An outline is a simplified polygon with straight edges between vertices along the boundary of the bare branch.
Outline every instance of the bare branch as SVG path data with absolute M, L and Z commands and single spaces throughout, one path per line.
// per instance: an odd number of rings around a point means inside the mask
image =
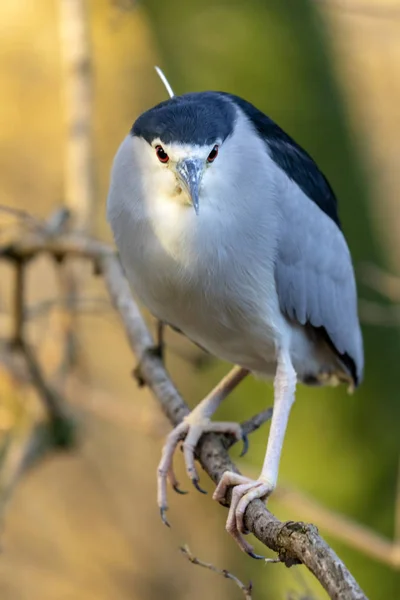
M 32 225 L 39 228 L 43 226 L 43 222 L 33 216 L 29 213 L 21 209 L 1 204 L 0 205 L 0 213 L 8 214 L 19 219 L 27 224 Z
M 278 554 L 280 560 L 288 566 L 301 562 L 317 577 L 332 599 L 349 600 L 365 600 L 366 597 L 353 577 L 339 558 L 320 536 L 316 527 L 305 523 L 282 522 L 269 512 L 262 501 L 256 499 L 250 503 L 245 516 L 245 528 L 251 532 L 263 543 Z M 128 284 L 124 277 L 120 265 L 114 257 L 108 256 L 103 259 L 103 272 L 108 290 L 115 306 L 119 313 L 132 349 L 141 362 L 141 370 L 147 384 L 160 402 L 162 408 L 173 425 L 177 425 L 190 411 L 169 378 L 159 358 L 149 351 L 153 347 L 154 343 L 139 311 L 132 298 Z M 216 434 L 208 434 L 203 436 L 197 449 L 197 454 L 201 465 L 216 484 L 226 470 L 239 472 L 224 448 L 223 436 Z M 228 503 L 232 499 L 228 496 Z
M 249 435 L 261 427 L 262 424 L 271 419 L 273 408 L 268 408 L 249 419 L 241 424 L 241 427 L 244 434 Z
M 181 551 L 192 564 L 201 566 L 223 576 L 223 577 L 228 579 L 234 582 L 239 588 L 243 593 L 245 600 L 252 600 L 252 585 L 251 581 L 248 585 L 246 585 L 234 575 L 228 571 L 224 569 L 223 570 L 216 567 L 210 563 L 203 562 L 193 555 L 187 545 L 180 547 Z
M 356 523 L 348 518 L 325 507 L 302 492 L 287 486 L 279 485 L 275 492 L 275 498 L 281 502 L 287 507 L 294 510 L 305 518 L 315 520 L 324 531 L 378 561 L 396 568 L 400 568 L 400 546 L 383 537 L 366 527 Z
M 46 223 L 45 228 L 45 233 L 49 236 L 57 236 L 65 232 L 68 224 L 71 218 L 71 211 L 66 207 L 60 207 L 55 210 L 50 216 Z
M 59 393 L 48 384 L 34 353 L 27 343 L 24 341 L 21 348 L 22 353 L 25 358 L 28 371 L 30 377 L 33 385 L 38 392 L 47 410 L 48 415 L 54 428 L 54 432 L 56 437 L 55 442 L 58 445 L 71 445 L 71 441 L 70 437 L 73 432 L 73 425 L 71 416 L 67 414 L 65 402 Z
M 24 302 L 25 280 L 25 265 L 23 260 L 16 262 L 15 269 L 14 303 L 14 329 L 12 343 L 15 347 L 20 347 L 23 342 L 24 312 Z
M 5 512 L 14 489 L 20 478 L 25 472 L 31 468 L 50 451 L 54 449 L 54 439 L 48 423 L 43 421 L 33 426 L 33 428 L 23 436 L 12 436 L 3 455 L 1 460 L 0 481 L 0 526 L 2 526 Z
M 109 247 L 84 238 L 73 238 L 69 235 L 48 242 L 37 235 L 36 239 L 25 239 L 17 242 L 10 247 L 12 254 L 32 257 L 41 252 L 48 252 L 54 256 L 64 256 L 70 252 L 94 259 L 101 268 L 109 295 L 122 321 L 130 346 L 140 363 L 143 377 L 172 424 L 176 425 L 189 413 L 189 409 L 170 379 L 161 360 L 151 351 L 154 346 L 154 341 L 132 296 L 118 259 Z M 302 562 L 316 577 L 332 599 L 343 600 L 366 600 L 365 595 L 343 563 L 320 536 L 316 527 L 312 525 L 290 521 L 282 522 L 269 512 L 262 501 L 254 500 L 248 507 L 245 517 L 245 527 L 251 532 L 264 544 L 278 554 L 279 560 L 289 566 Z M 231 461 L 226 449 L 230 442 L 223 434 L 207 434 L 202 437 L 197 449 L 197 456 L 201 465 L 216 484 L 226 470 L 238 472 L 236 465 Z M 231 502 L 231 496 L 228 492 L 227 502 Z M 253 428 L 258 418 L 251 424 Z M 7 252 L 2 252 L 7 259 Z
M 0 248 L 0 258 L 16 260 L 14 258 L 29 260 L 40 254 L 46 253 L 61 263 L 67 257 L 74 257 L 87 258 L 95 263 L 105 255 L 115 256 L 115 252 L 107 245 L 90 238 L 75 234 L 69 234 L 55 238 L 48 238 L 38 233 L 26 234 L 15 243 L 9 244 L 5 247 Z
M 10 255 L 15 265 L 15 271 L 16 277 L 14 289 L 14 307 L 13 322 L 14 328 L 11 346 L 22 355 L 28 372 L 28 376 L 43 402 L 49 418 L 49 424 L 53 433 L 53 445 L 67 447 L 73 443 L 74 426 L 71 416 L 67 414 L 64 401 L 57 391 L 48 384 L 38 361 L 25 336 L 25 305 L 26 301 L 25 294 L 25 278 L 28 259 L 12 250 Z

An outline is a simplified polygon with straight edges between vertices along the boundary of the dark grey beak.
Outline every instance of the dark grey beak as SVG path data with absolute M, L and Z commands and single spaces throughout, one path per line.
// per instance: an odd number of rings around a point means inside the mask
M 204 161 L 201 159 L 186 159 L 177 163 L 176 170 L 183 187 L 190 197 L 197 216 L 199 213 L 199 192 L 204 166 Z

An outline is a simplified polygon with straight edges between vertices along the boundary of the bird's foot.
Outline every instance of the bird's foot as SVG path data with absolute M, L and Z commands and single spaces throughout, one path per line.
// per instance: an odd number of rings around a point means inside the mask
M 142 370 L 142 366 L 143 356 L 142 358 L 132 372 L 133 377 L 135 378 L 139 387 L 143 387 L 146 385 L 146 381 L 143 375 Z M 164 348 L 163 344 L 159 344 L 154 346 L 147 349 L 146 352 L 147 355 L 155 356 L 163 362 L 164 356 Z
M 223 475 L 216 488 L 213 495 L 213 499 L 225 504 L 227 491 L 229 487 L 233 486 L 232 496 L 228 516 L 226 523 L 226 531 L 235 539 L 242 551 L 254 558 L 265 558 L 254 553 L 253 547 L 247 542 L 243 536 L 249 533 L 245 528 L 244 517 L 247 508 L 250 502 L 255 499 L 266 500 L 275 487 L 268 480 L 261 477 L 257 480 L 253 480 L 233 472 L 226 471 Z
M 187 474 L 195 488 L 202 493 L 207 493 L 199 486 L 199 477 L 195 465 L 195 452 L 197 444 L 202 435 L 209 432 L 220 433 L 228 433 L 234 435 L 238 441 L 242 439 L 243 443 L 242 455 L 246 454 L 248 447 L 248 438 L 243 432 L 241 427 L 238 423 L 232 422 L 213 422 L 206 418 L 200 417 L 193 412 L 186 417 L 181 423 L 170 432 L 162 451 L 162 456 L 158 468 L 157 488 L 158 492 L 157 498 L 162 520 L 167 526 L 169 524 L 165 516 L 166 511 L 168 507 L 167 500 L 167 480 L 171 484 L 172 488 L 178 493 L 184 494 L 188 492 L 180 490 L 173 468 L 173 458 L 177 445 L 183 440 L 182 446 Z

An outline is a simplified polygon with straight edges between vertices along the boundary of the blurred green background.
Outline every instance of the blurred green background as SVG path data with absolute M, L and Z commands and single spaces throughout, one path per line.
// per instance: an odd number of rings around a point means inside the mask
M 339 3 L 301 0 L 201 1 L 90 1 L 87 6 L 94 79 L 93 105 L 95 170 L 97 200 L 94 230 L 100 238 L 111 240 L 104 213 L 111 160 L 120 142 L 139 113 L 167 97 L 152 67 L 157 63 L 164 69 L 176 94 L 213 88 L 241 95 L 271 116 L 315 158 L 337 192 L 343 225 L 359 275 L 365 261 L 400 273 L 400 213 L 398 209 L 400 138 L 400 21 L 395 12 L 386 14 L 379 0 L 369 2 L 373 10 L 351 9 Z M 242 555 L 223 529 L 227 511 L 191 490 L 187 497 L 171 497 L 170 530 L 161 525 L 155 501 L 155 475 L 162 442 L 168 426 L 147 390 L 138 390 L 130 375 L 133 361 L 116 316 L 103 308 L 79 313 L 79 362 L 67 384 L 68 397 L 80 417 L 81 444 L 71 453 L 51 456 L 21 481 L 13 496 L 4 523 L 3 552 L 0 558 L 0 597 L 5 600 L 72 599 L 240 598 L 240 591 L 216 575 L 192 566 L 179 554 L 178 545 L 187 542 L 195 554 L 254 582 L 254 599 L 284 599 L 293 589 L 304 596 L 308 585 L 317 599 L 327 597 L 303 568 L 287 569 L 281 565 L 263 566 Z M 380 302 L 383 311 L 391 311 L 390 302 L 369 289 L 359 280 L 366 358 L 365 384 L 351 397 L 342 389 L 299 389 L 288 427 L 279 481 L 305 491 L 320 502 L 391 539 L 394 531 L 400 416 L 397 375 L 399 351 L 398 327 L 372 323 L 366 302 Z M 63 201 L 65 138 L 62 73 L 60 67 L 59 4 L 55 1 L 4 0 L 0 6 L 0 201 L 44 217 Z M 199 400 L 229 367 L 215 362 L 196 366 L 200 351 L 170 332 L 167 365 L 191 406 Z M 327 535 L 328 542 L 338 552 L 370 598 L 386 600 L 400 598 L 399 572 Z M 221 416 L 242 420 L 272 403 L 272 387 L 256 381 L 246 381 L 221 408 Z M 21 409 L 36 402 L 26 385 L 14 390 L 5 371 L 0 371 L 1 433 L 5 435 L 16 420 L 8 415 L 11 406 Z M 55 296 L 57 283 L 53 266 L 43 258 L 29 268 L 29 300 L 32 305 Z M 250 453 L 240 466 L 254 474 L 261 466 L 268 434 L 265 426 L 252 436 Z M 54 342 L 51 317 L 43 315 L 32 324 L 32 340 L 38 345 Z M 11 272 L 1 265 L 1 330 L 7 331 Z M 270 508 L 281 519 L 302 519 L 302 512 L 271 498 Z M 101 281 L 91 279 L 89 271 L 82 294 L 104 298 Z M 179 456 L 177 470 L 186 484 Z M 0 235 L 7 237 L 7 223 L 0 229 Z

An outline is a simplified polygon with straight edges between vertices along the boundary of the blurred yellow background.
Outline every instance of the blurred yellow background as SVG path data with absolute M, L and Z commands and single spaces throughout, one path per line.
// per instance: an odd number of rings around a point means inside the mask
M 389 299 L 376 293 L 363 280 L 363 263 L 370 263 L 400 275 L 400 4 L 394 0 L 277 0 L 223 1 L 92 0 L 86 4 L 93 75 L 93 138 L 96 205 L 92 229 L 99 238 L 112 241 L 104 214 L 110 166 L 118 145 L 139 113 L 167 97 L 153 67 L 157 63 L 164 69 L 176 94 L 213 88 L 241 95 L 271 116 L 315 158 L 338 194 L 342 223 L 355 261 L 366 350 L 366 377 L 362 388 L 352 397 L 343 390 L 299 389 L 288 429 L 279 480 L 307 492 L 323 504 L 390 539 L 394 536 L 397 468 L 400 445 L 400 409 L 398 380 L 399 316 Z M 168 424 L 147 390 L 138 389 L 130 374 L 135 364 L 117 318 L 108 307 L 102 284 L 85 266 L 82 295 L 89 300 L 79 313 L 78 361 L 66 384 L 67 397 L 79 419 L 79 444 L 71 452 L 53 454 L 22 479 L 13 494 L 5 516 L 0 563 L 0 597 L 5 600 L 85 600 L 240 598 L 240 591 L 216 575 L 193 566 L 179 554 L 179 544 L 188 543 L 195 554 L 254 582 L 254 598 L 283 599 L 293 590 L 304 596 L 309 585 L 315 598 L 327 597 L 303 568 L 286 569 L 283 565 L 261 565 L 242 555 L 224 531 L 225 509 L 193 491 L 185 497 L 170 496 L 170 531 L 161 524 L 155 500 L 156 468 Z M 60 1 L 4 0 L 0 5 L 0 204 L 21 208 L 44 218 L 64 202 L 66 129 L 60 32 Z M 199 351 L 169 331 L 167 367 L 191 406 L 200 399 L 228 368 L 214 361 L 198 367 Z M 385 600 L 400 598 L 399 574 L 391 567 L 326 535 L 370 598 Z M 246 381 L 223 406 L 220 414 L 242 420 L 272 403 L 272 388 L 255 381 Z M 6 373 L 0 372 L 0 433 L 7 435 L 10 409 L 20 424 L 28 407 L 35 413 L 37 400 L 27 386 L 12 387 Z M 29 307 L 55 298 L 58 280 L 53 263 L 42 258 L 29 267 Z M 30 336 L 48 362 L 57 332 L 47 311 L 31 319 Z M 0 266 L 1 336 L 9 335 L 12 273 L 8 264 Z M 266 447 L 267 426 L 252 436 L 250 452 L 241 465 L 244 471 L 258 470 Z M 305 516 L 272 497 L 270 508 L 281 519 L 300 519 Z M 5 243 L 12 233 L 9 217 L 0 218 L 0 243 Z M 186 485 L 181 463 L 177 469 Z M 201 483 L 212 489 L 204 474 Z

